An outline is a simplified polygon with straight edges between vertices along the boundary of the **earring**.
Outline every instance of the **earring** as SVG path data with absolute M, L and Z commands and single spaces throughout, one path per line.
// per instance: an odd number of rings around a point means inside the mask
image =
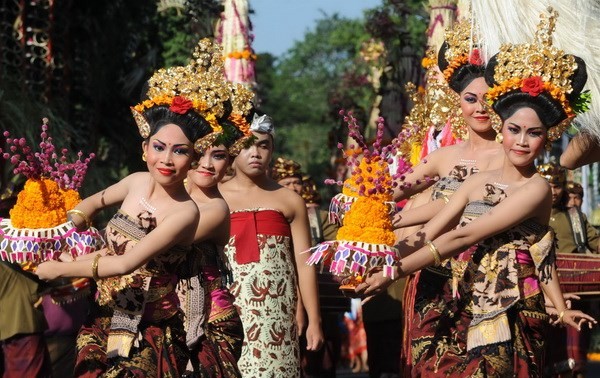
M 502 144 L 503 140 L 503 135 L 501 133 L 497 133 L 496 138 L 495 136 L 495 141 L 498 143 Z
M 142 160 L 145 162 L 147 160 L 146 156 L 146 152 L 145 151 L 142 155 Z
M 191 164 L 191 169 L 196 169 L 199 165 L 200 164 L 196 161 L 193 161 Z

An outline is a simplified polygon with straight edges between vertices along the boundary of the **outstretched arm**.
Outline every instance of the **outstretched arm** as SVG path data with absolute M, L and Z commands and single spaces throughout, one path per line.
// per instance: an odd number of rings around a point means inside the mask
M 419 193 L 431 186 L 440 175 L 439 170 L 440 161 L 447 150 L 440 149 L 431 153 L 419 164 L 412 168 L 412 172 L 405 174 L 404 182 L 410 184 L 402 189 L 398 187 L 394 188 L 393 199 L 397 201 L 408 198 L 415 194 Z
M 438 214 L 431 219 L 423 228 L 400 241 L 396 246 L 402 256 L 407 256 L 425 246 L 427 241 L 434 239 L 441 234 L 450 230 L 456 226 L 465 207 L 469 200 L 469 193 L 477 187 L 479 182 L 485 177 L 480 174 L 467 179 L 456 193 L 452 197 L 448 204 L 445 205 Z M 357 294 L 369 296 L 381 293 L 393 282 L 392 278 L 384 276 L 382 272 L 376 272 L 373 274 L 368 274 L 364 282 L 357 286 L 356 290 Z M 395 267 L 396 271 L 393 276 L 395 280 L 401 278 L 397 267 Z
M 539 216 L 540 209 L 549 209 L 551 205 L 551 195 L 548 186 L 544 181 L 538 180 L 526 184 L 489 211 L 465 226 L 442 234 L 437 237 L 436 233 L 443 232 L 445 226 L 440 221 L 451 211 L 457 211 L 456 202 L 464 203 L 466 192 L 473 189 L 480 181 L 476 175 L 467 180 L 451 198 L 440 214 L 432 219 L 424 228 L 421 235 L 416 235 L 402 247 L 410 252 L 416 249 L 416 251 L 407 255 L 405 251 L 401 251 L 404 256 L 397 265 L 397 277 L 402 277 L 437 263 L 436 256 L 442 261 L 455 255 L 484 239 L 502 232 L 530 218 Z M 380 293 L 382 286 L 390 284 L 381 278 L 382 274 L 376 274 L 366 279 L 364 284 L 359 285 L 357 291 L 365 296 Z M 430 239 L 432 244 L 427 243 Z
M 437 199 L 423 205 L 401 211 L 394 215 L 392 223 L 395 229 L 423 224 L 429 221 L 438 213 L 439 213 L 446 203 L 443 199 Z
M 75 224 L 78 229 L 85 229 L 88 225 L 86 224 L 87 220 L 92 220 L 97 213 L 99 211 L 106 207 L 121 203 L 127 195 L 130 187 L 140 175 L 142 173 L 135 173 L 128 176 L 118 182 L 99 192 L 82 200 L 74 209 L 76 211 L 71 214 L 71 219 Z M 77 212 L 79 211 L 83 213 L 83 214 Z
M 189 209 L 174 213 L 168 216 L 153 230 L 143 238 L 126 254 L 115 256 L 102 256 L 98 261 L 97 258 L 70 262 L 47 261 L 39 265 L 36 272 L 39 277 L 46 280 L 62 277 L 93 277 L 93 265 L 97 263 L 97 272 L 99 278 L 128 274 L 139 268 L 152 258 L 176 245 L 181 244 L 186 240 L 191 240 L 190 235 L 194 234 L 198 218 L 198 211 L 190 200 Z

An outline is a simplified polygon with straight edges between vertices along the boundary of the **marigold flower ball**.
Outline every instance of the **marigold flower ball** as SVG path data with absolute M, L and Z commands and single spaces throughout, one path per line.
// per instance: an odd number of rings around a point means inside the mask
M 16 204 L 10 211 L 10 217 L 12 226 L 16 228 L 28 228 L 32 229 L 51 228 L 66 222 L 67 220 L 66 211 L 75 207 L 81 200 L 78 193 L 73 190 L 62 190 L 57 183 L 50 179 L 28 179 L 23 190 L 18 195 Z
M 353 204 L 349 211 L 345 214 L 342 227 L 338 230 L 337 239 L 339 240 L 360 241 L 366 243 L 392 245 L 396 242 L 387 206 L 379 200 L 369 197 L 359 197 Z

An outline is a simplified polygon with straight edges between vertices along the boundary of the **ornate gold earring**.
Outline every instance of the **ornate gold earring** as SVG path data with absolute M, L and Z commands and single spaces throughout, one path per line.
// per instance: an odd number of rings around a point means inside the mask
M 495 141 L 498 143 L 502 144 L 503 140 L 503 135 L 501 133 L 497 133 L 496 138 L 495 136 Z
M 146 153 L 145 151 L 142 155 L 142 160 L 145 162 L 147 160 Z

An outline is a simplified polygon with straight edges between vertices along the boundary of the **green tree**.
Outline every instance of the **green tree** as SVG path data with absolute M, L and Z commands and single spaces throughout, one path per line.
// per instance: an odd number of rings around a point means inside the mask
M 298 41 L 290 50 L 279 59 L 261 63 L 262 55 L 257 66 L 257 79 L 260 85 L 261 103 L 260 109 L 271 115 L 276 123 L 276 154 L 291 158 L 302 164 L 304 170 L 321 183 L 325 177 L 330 158 L 335 148 L 329 137 L 332 126 L 339 123 L 339 115 L 331 113 L 331 100 L 336 89 L 344 79 L 348 72 L 353 72 L 358 77 L 366 72 L 366 67 L 361 67 L 356 58 L 363 42 L 369 38 L 362 21 L 346 19 L 335 15 L 325 17 L 317 22 L 314 30 L 307 33 L 302 41 Z M 357 106 L 368 107 L 373 97 L 367 82 L 362 90 L 357 90 Z M 270 67 L 273 71 L 269 77 L 271 81 L 264 83 L 261 78 Z

